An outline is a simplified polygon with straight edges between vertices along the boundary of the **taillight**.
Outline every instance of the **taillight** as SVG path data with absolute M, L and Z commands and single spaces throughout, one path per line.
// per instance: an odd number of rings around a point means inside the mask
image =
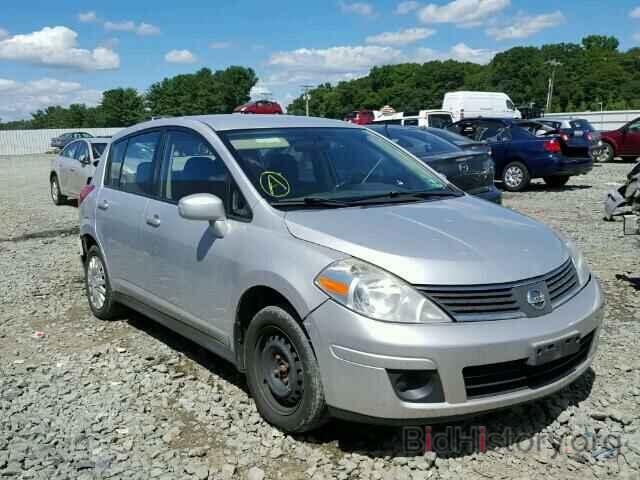
M 560 153 L 561 151 L 561 147 L 559 143 L 556 139 L 552 139 L 554 140 L 550 140 L 544 141 L 543 146 L 545 150 L 551 153 Z
M 84 200 L 95 188 L 96 187 L 92 184 L 86 184 L 81 190 L 79 194 L 78 204 L 81 204 Z
M 590 143 L 593 140 L 593 136 L 591 132 L 587 132 L 586 137 L 586 138 Z

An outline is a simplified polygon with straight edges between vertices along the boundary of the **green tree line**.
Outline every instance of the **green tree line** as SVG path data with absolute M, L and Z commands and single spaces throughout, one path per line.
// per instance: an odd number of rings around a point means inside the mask
M 517 105 L 528 105 L 532 102 L 539 107 L 545 107 L 549 75 L 551 75 L 553 62 L 560 62 L 556 69 L 552 112 L 597 110 L 632 109 L 640 109 L 640 47 L 623 52 L 618 49 L 619 43 L 615 37 L 593 35 L 584 38 L 580 44 L 570 43 L 549 44 L 538 47 L 516 47 L 497 54 L 489 64 L 485 65 L 453 61 L 433 61 L 422 64 L 412 63 L 375 67 L 364 77 L 332 85 L 325 83 L 310 91 L 309 107 L 311 115 L 342 119 L 347 113 L 362 109 L 377 109 L 389 104 L 398 111 L 440 108 L 445 92 L 459 90 L 501 91 L 507 93 Z M 300 115 L 305 114 L 305 99 L 301 95 L 288 106 L 288 113 Z
M 204 68 L 192 74 L 181 74 L 155 83 L 143 94 L 132 88 L 117 88 L 104 92 L 100 103 L 94 107 L 89 107 L 83 104 L 73 104 L 68 107 L 51 106 L 33 113 L 32 119 L 0 123 L 0 130 L 20 129 L 67 128 L 126 127 L 155 116 L 173 116 L 224 113 L 230 113 L 237 106 L 250 100 L 250 89 L 257 83 L 258 79 L 254 71 L 250 68 L 231 66 L 225 69 L 213 72 L 209 69 Z

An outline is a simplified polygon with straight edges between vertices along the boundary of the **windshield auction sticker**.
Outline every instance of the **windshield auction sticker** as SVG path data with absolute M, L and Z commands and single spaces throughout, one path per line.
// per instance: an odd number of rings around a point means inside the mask
M 269 196 L 276 198 L 286 197 L 290 193 L 291 189 L 288 181 L 281 173 L 272 171 L 264 171 L 260 176 L 260 187 Z

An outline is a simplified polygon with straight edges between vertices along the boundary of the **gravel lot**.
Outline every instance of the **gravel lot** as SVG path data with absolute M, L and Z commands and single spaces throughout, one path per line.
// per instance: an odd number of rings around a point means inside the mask
M 369 479 L 484 478 L 640 478 L 640 280 L 639 242 L 634 238 L 621 236 L 621 224 L 602 222 L 602 198 L 613 182 L 620 182 L 631 168 L 630 164 L 599 165 L 589 176 L 573 178 L 566 188 L 554 191 L 537 182 L 529 192 L 505 195 L 505 205 L 543 221 L 575 240 L 583 249 L 607 294 L 608 308 L 600 349 L 592 370 L 569 387 L 550 398 L 454 425 L 464 434 L 484 425 L 488 434 L 510 432 L 512 436 L 490 437 L 484 451 L 477 443 L 463 453 L 448 447 L 425 455 L 402 448 L 402 430 L 334 422 L 311 435 L 285 436 L 260 419 L 241 376 L 228 364 L 138 314 L 117 322 L 102 322 L 92 317 L 84 296 L 82 271 L 78 260 L 77 211 L 74 207 L 53 207 L 48 190 L 49 156 L 0 157 L 0 477 L 56 479 L 61 478 L 198 478 Z M 434 432 L 446 432 L 445 426 L 435 426 Z M 42 338 L 33 335 L 37 331 L 45 332 Z

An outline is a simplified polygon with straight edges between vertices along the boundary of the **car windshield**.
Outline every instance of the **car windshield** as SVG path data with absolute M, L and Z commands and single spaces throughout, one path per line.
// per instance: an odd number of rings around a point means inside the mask
M 460 194 L 420 162 L 388 141 L 365 129 L 351 128 L 282 128 L 220 132 L 221 136 L 258 192 L 274 206 L 280 206 L 300 204 L 322 206 L 332 202 L 332 206 L 346 206 L 342 204 L 375 199 L 376 203 L 390 201 L 421 201 L 425 198 Z
M 100 157 L 103 153 L 107 145 L 106 143 L 92 143 L 91 146 L 93 154 L 94 159 L 96 159 Z

